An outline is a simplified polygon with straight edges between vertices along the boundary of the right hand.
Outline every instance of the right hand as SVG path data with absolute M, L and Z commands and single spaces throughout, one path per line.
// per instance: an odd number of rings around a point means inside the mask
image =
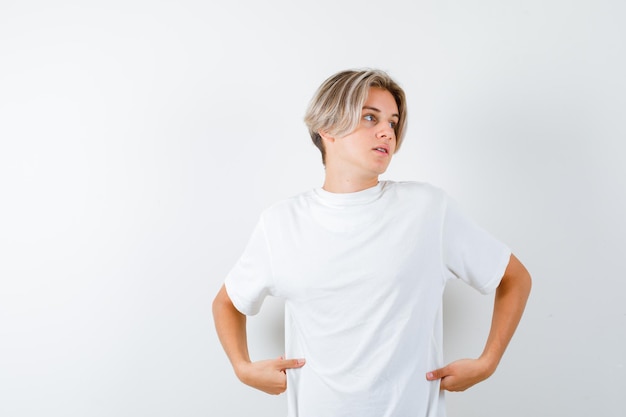
M 242 364 L 237 367 L 236 374 L 241 381 L 246 384 L 269 394 L 276 395 L 283 393 L 287 389 L 286 374 L 287 369 L 301 368 L 305 363 L 305 359 L 285 359 L 281 358 L 254 362 L 247 362 Z

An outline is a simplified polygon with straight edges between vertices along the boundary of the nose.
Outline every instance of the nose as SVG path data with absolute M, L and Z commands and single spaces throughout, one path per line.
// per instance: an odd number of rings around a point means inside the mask
M 395 131 L 390 125 L 385 123 L 381 127 L 378 131 L 376 136 L 380 139 L 384 139 L 391 140 L 394 136 L 395 138 Z

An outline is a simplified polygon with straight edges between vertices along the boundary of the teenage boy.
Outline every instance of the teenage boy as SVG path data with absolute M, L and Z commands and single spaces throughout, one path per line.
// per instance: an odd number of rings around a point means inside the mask
M 489 377 L 495 370 L 521 318 L 531 286 L 530 275 L 509 248 L 466 217 L 442 190 L 426 183 L 379 181 L 402 142 L 406 125 L 406 99 L 402 88 L 381 70 L 343 71 L 324 81 L 313 98 L 304 117 L 315 145 L 320 149 L 326 173 L 323 186 L 275 204 L 263 212 L 245 250 L 212 303 L 218 336 L 238 378 L 244 383 L 273 395 L 288 391 L 288 417 L 322 417 L 445 416 L 443 391 L 462 391 Z M 447 280 L 458 278 L 485 294 L 496 291 L 491 330 L 480 358 L 460 360 L 444 366 L 442 350 L 442 297 Z M 254 361 L 249 358 L 246 334 L 246 316 L 257 314 L 267 294 L 285 299 L 285 358 Z

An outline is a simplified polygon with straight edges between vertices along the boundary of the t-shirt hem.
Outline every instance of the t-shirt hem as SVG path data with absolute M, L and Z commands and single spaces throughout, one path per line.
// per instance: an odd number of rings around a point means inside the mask
M 229 284 L 227 279 L 224 284 L 227 293 L 234 307 L 241 313 L 247 316 L 252 316 L 257 314 L 260 310 L 260 306 L 255 307 L 252 303 L 244 301 L 241 297 L 237 296 L 235 292 L 231 293 L 229 290 Z
M 493 293 L 499 285 L 503 277 L 510 260 L 510 258 L 512 251 L 507 247 L 502 254 L 502 258 L 494 275 L 487 284 L 480 288 L 477 288 L 479 292 L 485 295 Z

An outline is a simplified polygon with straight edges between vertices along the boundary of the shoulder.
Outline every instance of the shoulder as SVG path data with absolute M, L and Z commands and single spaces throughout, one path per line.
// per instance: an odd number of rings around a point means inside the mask
M 443 189 L 427 182 L 409 181 L 386 181 L 384 185 L 385 197 L 389 209 L 397 213 L 403 213 L 410 217 L 435 219 L 444 215 L 448 202 L 448 197 Z
M 410 181 L 384 181 L 384 190 L 387 192 L 391 192 L 397 194 L 403 198 L 431 199 L 440 200 L 444 200 L 448 197 L 444 190 L 428 182 Z
M 310 206 L 314 197 L 314 190 L 309 190 L 278 201 L 265 208 L 261 214 L 261 218 L 266 220 L 283 219 L 300 213 L 308 207 Z

